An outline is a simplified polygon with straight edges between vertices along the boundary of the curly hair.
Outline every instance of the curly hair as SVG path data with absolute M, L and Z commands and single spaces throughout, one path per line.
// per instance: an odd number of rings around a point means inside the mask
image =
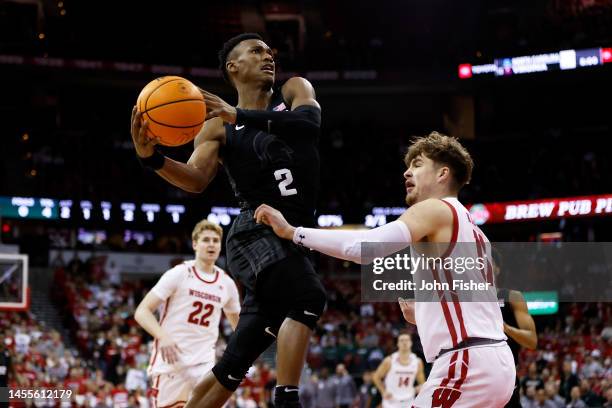
M 461 144 L 457 139 L 434 131 L 428 135 L 423 137 L 416 137 L 411 140 L 412 144 L 409 148 L 404 158 L 405 165 L 409 167 L 413 159 L 418 156 L 422 155 L 430 159 L 436 163 L 448 166 L 456 186 L 459 189 L 470 181 L 474 164 L 469 152 Z

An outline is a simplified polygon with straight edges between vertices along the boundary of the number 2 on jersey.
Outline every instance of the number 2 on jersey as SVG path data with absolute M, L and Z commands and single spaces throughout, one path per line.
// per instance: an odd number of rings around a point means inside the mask
M 194 301 L 193 305 L 196 309 L 188 316 L 188 322 L 194 324 L 203 326 L 208 327 L 210 322 L 206 319 L 212 314 L 214 310 L 214 306 L 210 304 L 203 305 L 203 303 L 198 301 Z M 198 316 L 202 310 L 204 307 L 204 312 L 198 320 Z
M 297 189 L 293 188 L 286 188 L 293 182 L 293 178 L 292 174 L 290 170 L 285 168 L 286 169 L 279 169 L 274 172 L 275 179 L 280 182 L 278 186 L 282 196 L 289 196 L 297 194 Z

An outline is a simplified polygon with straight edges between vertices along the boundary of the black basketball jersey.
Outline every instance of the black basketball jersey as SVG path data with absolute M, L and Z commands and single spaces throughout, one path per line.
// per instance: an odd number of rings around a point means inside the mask
M 498 297 L 500 304 L 502 315 L 504 322 L 510 326 L 518 328 L 518 323 L 515 316 L 511 303 L 509 299 L 510 290 L 501 287 L 498 291 Z M 515 364 L 518 364 L 518 356 L 521 346 L 513 339 L 508 336 L 507 342 L 512 352 L 514 358 Z
M 281 211 L 289 222 L 295 225 L 314 226 L 314 215 L 319 186 L 320 161 L 318 149 L 318 137 L 288 136 L 278 136 L 246 125 L 226 124 L 226 144 L 223 150 L 224 167 L 241 208 L 255 210 L 260 204 L 265 203 Z M 275 89 L 267 111 L 285 111 L 291 109 L 284 100 L 280 89 Z

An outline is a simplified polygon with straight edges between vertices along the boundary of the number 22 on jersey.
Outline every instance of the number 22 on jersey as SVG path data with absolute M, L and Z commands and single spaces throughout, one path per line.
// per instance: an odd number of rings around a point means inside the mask
M 208 327 L 210 323 L 207 319 L 212 314 L 214 310 L 214 306 L 210 304 L 203 305 L 203 303 L 198 301 L 194 301 L 193 305 L 196 309 L 188 316 L 188 322 L 194 324 L 203 326 Z M 203 308 L 204 312 L 200 317 L 198 316 L 202 311 Z

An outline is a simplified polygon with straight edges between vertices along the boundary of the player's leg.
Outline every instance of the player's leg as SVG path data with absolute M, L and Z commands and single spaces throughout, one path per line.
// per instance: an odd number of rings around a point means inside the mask
M 247 313 L 241 315 L 235 331 L 231 336 L 222 358 L 193 390 L 186 408 L 221 408 L 243 380 L 248 370 L 259 355 L 269 347 L 275 339 L 274 334 L 267 333 L 266 328 L 275 325 L 269 319 L 257 313 Z
M 153 388 L 154 392 L 153 401 L 153 408 L 160 408 L 164 407 L 171 408 L 183 408 L 187 401 L 191 388 L 189 383 L 185 381 L 184 377 L 178 373 L 170 373 L 168 374 L 161 374 L 153 377 Z
M 233 394 L 234 390 L 225 388 L 217 379 L 213 373 L 209 372 L 196 386 L 192 391 L 191 397 L 185 407 L 186 408 L 199 407 L 218 408 L 222 407 L 229 398 Z
M 515 384 L 512 395 L 509 401 L 505 406 L 505 408 L 520 408 L 523 406 L 522 405 L 520 401 L 520 385 L 517 377 L 515 383 Z
M 192 398 L 196 389 L 200 392 L 205 394 L 211 387 L 214 383 L 214 381 L 211 382 L 209 378 L 207 378 L 211 373 L 211 371 L 214 366 L 214 362 L 210 362 L 191 367 L 188 368 L 186 372 L 187 380 L 189 384 L 191 392 L 188 401 Z M 220 399 L 224 397 L 223 395 L 220 395 Z M 214 376 L 211 377 L 214 379 Z
M 455 408 L 503 408 L 510 398 L 513 390 L 515 371 L 512 355 L 506 344 L 500 346 L 476 347 L 445 354 L 435 361 L 429 376 L 415 400 L 413 407 L 420 408 L 438 407 Z
M 290 318 L 286 318 L 283 323 L 278 333 L 277 344 L 277 383 L 280 385 L 295 385 L 299 384 L 300 378 L 306 355 L 312 330 L 304 324 Z
M 398 404 L 396 404 L 392 401 L 387 400 L 383 400 L 382 404 L 382 408 L 398 408 Z M 410 404 L 406 404 L 403 406 L 407 407 L 411 406 Z
M 287 318 L 283 322 L 278 332 L 277 345 L 277 386 L 275 394 L 275 406 L 280 408 L 291 407 L 299 407 L 298 387 L 308 347 L 311 334 L 324 310 L 326 302 L 326 292 L 309 259 L 298 253 L 275 264 L 262 279 L 263 286 L 258 284 L 258 292 L 265 296 L 269 295 L 271 289 L 276 295 L 276 300 L 282 292 L 281 300 L 288 308 Z

